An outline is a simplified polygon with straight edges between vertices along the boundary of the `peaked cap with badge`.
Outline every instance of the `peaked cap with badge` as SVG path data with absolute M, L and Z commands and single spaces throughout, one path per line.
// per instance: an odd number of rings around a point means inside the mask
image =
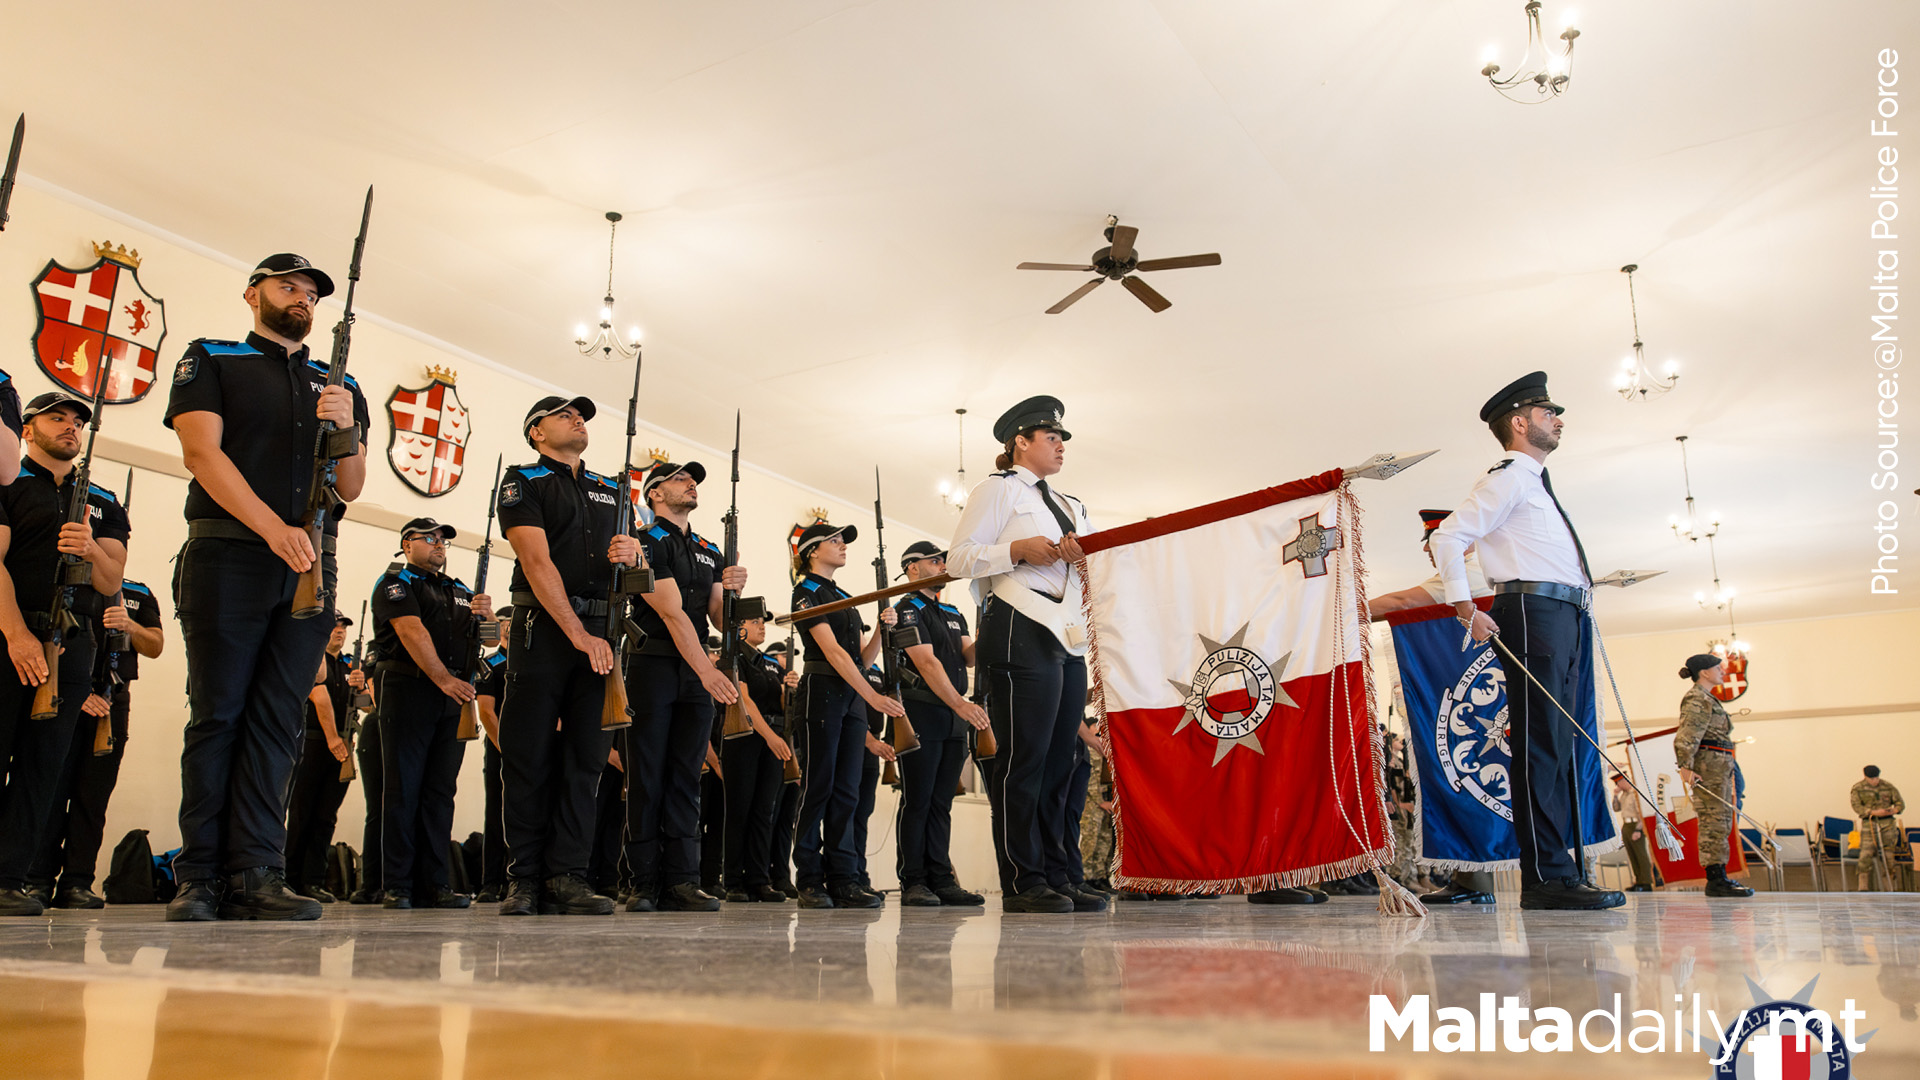
M 996 440 L 1004 444 L 1022 432 L 1036 428 L 1047 428 L 1059 434 L 1063 440 L 1071 440 L 1071 434 L 1063 427 L 1064 405 L 1058 398 L 1046 395 L 1039 395 L 1027 399 L 1011 407 L 995 422 L 993 433 Z

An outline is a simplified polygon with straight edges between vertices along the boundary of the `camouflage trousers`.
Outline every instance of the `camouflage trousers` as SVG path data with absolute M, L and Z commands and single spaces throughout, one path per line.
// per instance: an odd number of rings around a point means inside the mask
M 1694 767 L 1699 777 L 1691 796 L 1698 825 L 1698 857 L 1701 866 L 1726 865 L 1730 855 L 1729 842 L 1734 819 L 1733 755 L 1703 748 L 1695 757 Z
M 1403 886 L 1417 891 L 1418 869 L 1415 859 L 1412 812 L 1395 810 L 1391 813 L 1390 817 L 1395 843 L 1395 853 L 1392 863 L 1386 868 L 1390 877 Z
M 1097 767 L 1090 770 L 1087 797 L 1080 819 L 1080 843 L 1084 877 L 1089 880 L 1107 881 L 1110 876 L 1115 843 L 1115 833 L 1112 815 L 1101 807 L 1101 800 L 1112 800 L 1111 787 L 1102 784 L 1102 769 Z
M 1870 875 L 1879 879 L 1878 888 L 1884 890 L 1895 888 L 1897 883 L 1889 878 L 1888 871 L 1892 870 L 1895 857 L 1902 849 L 1897 823 L 1893 817 L 1861 820 L 1858 859 L 1861 890 L 1865 889 L 1870 880 Z

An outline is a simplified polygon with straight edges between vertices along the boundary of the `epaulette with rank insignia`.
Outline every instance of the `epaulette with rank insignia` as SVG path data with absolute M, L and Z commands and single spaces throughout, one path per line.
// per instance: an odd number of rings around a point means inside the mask
M 1512 464 L 1513 458 L 1505 459 L 1488 470 L 1488 475 L 1503 470 Z

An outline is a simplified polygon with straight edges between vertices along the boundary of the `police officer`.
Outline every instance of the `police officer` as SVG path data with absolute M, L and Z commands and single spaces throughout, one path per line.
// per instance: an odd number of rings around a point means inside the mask
M 967 755 L 966 727 L 985 730 L 990 723 L 985 709 L 967 699 L 968 670 L 974 664 L 976 647 L 966 620 L 957 608 L 940 600 L 938 587 L 910 593 L 894 605 L 900 630 L 919 628 L 921 642 L 906 649 L 908 664 L 902 692 L 903 702 L 921 747 L 898 760 L 901 783 L 896 832 L 897 871 L 903 906 L 972 906 L 984 904 L 984 897 L 960 887 L 950 859 L 951 807 Z M 902 553 L 902 570 L 909 580 L 920 581 L 946 572 L 946 553 L 929 541 L 917 541 Z
M 404 910 L 415 905 L 448 908 L 467 908 L 472 898 L 451 889 L 447 859 L 458 776 L 466 747 L 457 737 L 460 709 L 478 694 L 474 685 L 455 672 L 464 668 L 472 619 L 491 619 L 490 599 L 445 574 L 446 546 L 458 534 L 452 526 L 424 517 L 411 520 L 401 529 L 402 562 L 393 563 L 375 584 L 371 605 L 379 662 L 374 672 L 383 723 L 384 879 L 383 907 Z
M 722 589 L 743 589 L 747 577 L 744 566 L 722 567 L 722 550 L 689 529 L 688 517 L 698 505 L 698 486 L 707 476 L 702 464 L 661 462 L 652 467 L 643 484 L 643 499 L 654 519 L 639 538 L 655 577 L 655 588 L 632 605 L 635 623 L 647 637 L 628 663 L 628 689 L 634 718 L 622 741 L 627 788 L 626 859 L 634 879 L 627 911 L 717 911 L 720 901 L 700 887 L 701 768 L 709 749 L 716 700 L 727 705 L 739 700 L 736 686 L 712 661 L 706 649 L 706 626 L 722 627 Z
M 254 328 L 244 341 L 195 340 L 176 366 L 165 422 L 178 435 L 191 480 L 185 505 L 189 536 L 176 561 L 174 593 L 187 659 L 189 712 L 182 756 L 181 851 L 173 863 L 180 889 L 166 911 L 171 922 L 230 918 L 319 918 L 321 906 L 286 889 L 284 877 L 285 811 L 291 773 L 301 745 L 302 707 L 333 624 L 330 617 L 294 619 L 291 608 L 299 576 L 319 562 L 325 595 L 333 595 L 335 518 L 330 516 L 320 552 L 300 525 L 312 493 L 318 425 L 325 420 L 339 429 L 323 452 L 338 456 L 335 493 L 349 503 L 359 495 L 365 479 L 366 402 L 350 375 L 343 386 L 326 387 L 329 369 L 304 346 L 318 302 L 333 291 L 332 279 L 295 254 L 270 255 L 250 275 L 244 298 L 253 312 Z
M 973 580 L 975 600 L 981 604 L 980 660 L 998 753 L 987 783 L 998 821 L 994 830 L 1006 912 L 1061 912 L 1103 910 L 1106 898 L 1072 888 L 1070 863 L 1079 862 L 1079 851 L 1067 849 L 1063 816 L 1086 695 L 1086 664 L 1041 617 L 1078 602 L 1079 581 L 1071 566 L 1084 557 L 1076 538 L 1092 528 L 1080 501 L 1052 491 L 1047 479 L 1060 471 L 1069 434 L 1063 425 L 1063 406 L 1057 398 L 1039 395 L 1014 405 L 995 422 L 994 436 L 1004 444 L 993 474 L 970 494 L 950 548 L 949 572 Z
M 302 753 L 295 768 L 289 800 L 286 857 L 288 887 L 296 893 L 328 904 L 338 899 L 324 888 L 328 856 L 340 806 L 352 779 L 341 779 L 341 766 L 350 754 L 349 736 L 354 718 L 353 699 L 366 680 L 363 672 L 352 670 L 341 654 L 353 621 L 343 614 L 338 614 L 306 703 Z
M 26 452 L 17 480 L 0 490 L 0 550 L 7 573 L 0 576 L 0 621 L 17 679 L 0 679 L 0 766 L 5 778 L 0 794 L 0 915 L 38 915 L 45 906 L 27 891 L 27 879 L 58 801 L 64 801 L 67 757 L 90 690 L 94 643 L 88 624 L 100 616 L 105 600 L 119 591 L 129 532 L 126 517 L 113 494 L 98 486 L 76 493 L 74 460 L 81 453 L 81 430 L 92 415 L 88 404 L 60 390 L 34 397 L 24 412 Z M 66 634 L 56 671 L 49 671 L 44 649 L 63 554 L 89 563 L 88 583 L 72 586 L 70 614 L 80 625 Z M 32 719 L 35 690 L 50 677 L 55 680 L 57 713 L 52 719 Z M 88 504 L 84 522 L 68 524 L 67 509 L 77 497 Z
M 1904 802 L 1896 787 L 1882 778 L 1879 766 L 1869 765 L 1863 768 L 1863 778 L 1850 788 L 1850 802 L 1854 813 L 1861 821 L 1858 861 L 1859 870 L 1858 891 L 1866 891 L 1876 868 L 1891 868 L 1894 856 L 1900 849 L 1900 836 L 1896 816 L 1904 811 Z M 1895 884 L 1883 878 L 1883 885 L 1891 889 Z
M 506 851 L 502 827 L 502 761 L 499 749 L 498 714 L 504 697 L 507 654 L 513 610 L 508 606 L 495 611 L 495 620 L 500 623 L 500 646 L 487 656 L 476 688 L 480 719 L 483 731 L 483 811 L 484 815 L 481 887 L 474 900 L 480 903 L 498 903 L 504 895 Z
M 9 374 L 0 369 L 0 485 L 10 484 L 19 475 L 21 436 L 23 427 L 22 408 L 18 391 Z
M 508 889 L 498 911 L 503 916 L 536 914 L 611 915 L 613 900 L 594 892 L 586 880 L 597 783 L 608 761 L 611 739 L 599 726 L 608 673 L 615 671 L 615 657 L 604 635 L 613 564 L 638 565 L 639 544 L 622 530 L 617 481 L 586 469 L 582 461 L 595 408 L 590 399 L 549 396 L 535 403 L 524 418 L 523 433 L 539 460 L 507 469 L 499 491 L 499 520 L 516 557 L 511 587 L 513 606 L 506 692 L 500 716 L 503 794 L 503 829 L 508 851 Z
M 784 764 L 793 752 L 775 727 L 784 727 L 783 691 L 788 675 L 779 660 L 760 650 L 766 636 L 764 620 L 754 619 L 741 623 L 745 652 L 740 661 L 743 680 L 752 709 L 749 713 L 756 737 L 741 737 L 721 742 L 724 801 L 723 883 L 727 902 L 785 902 L 787 894 L 774 885 L 769 872 L 776 811 L 782 793 Z
M 862 757 L 854 821 L 853 847 L 856 855 L 858 889 L 884 902 L 884 895 L 872 887 L 869 871 L 868 846 L 871 817 L 877 805 L 877 792 L 883 773 L 882 762 L 897 762 L 897 755 L 890 742 L 887 718 L 877 710 L 866 708 L 867 732 L 865 743 L 868 753 Z M 864 675 L 876 693 L 882 693 L 885 685 L 884 668 L 877 662 L 868 667 Z M 897 788 L 897 775 L 890 783 Z M 863 622 L 863 631 L 871 629 Z
M 1699 825 L 1697 856 L 1707 878 L 1704 894 L 1710 897 L 1751 897 L 1754 890 L 1727 877 L 1725 867 L 1733 825 L 1735 794 L 1733 781 L 1734 747 L 1730 734 L 1732 723 L 1721 702 L 1710 694 L 1711 687 L 1723 684 L 1727 672 L 1720 656 L 1703 652 L 1689 657 L 1678 674 L 1693 683 L 1681 701 L 1679 723 L 1673 742 L 1679 774 L 1686 783 Z
M 1591 659 L 1585 612 L 1590 599 L 1591 579 L 1582 547 L 1551 486 L 1544 460 L 1561 444 L 1563 408 L 1552 401 L 1544 372 L 1533 372 L 1504 387 L 1484 404 L 1479 414 L 1508 454 L 1477 481 L 1467 498 L 1437 529 L 1430 540 L 1447 599 L 1477 644 L 1496 634 L 1532 675 L 1509 674 L 1514 824 L 1520 851 L 1523 909 L 1599 910 L 1625 904 L 1624 893 L 1597 888 L 1584 878 L 1571 851 L 1581 842 L 1576 733 L 1553 701 L 1575 710 L 1584 675 L 1590 675 Z M 1494 595 L 1490 614 L 1475 607 L 1465 569 L 1465 549 L 1476 544 Z
M 806 643 L 806 656 L 790 710 L 799 709 L 798 749 L 803 771 L 795 831 L 794 858 L 800 906 L 807 909 L 840 907 L 871 908 L 880 906 L 882 898 L 860 887 L 855 830 L 863 762 L 871 738 L 866 717 L 868 706 L 890 716 L 904 715 L 904 707 L 891 697 L 882 697 L 868 682 L 864 671 L 878 653 L 884 627 L 861 644 L 859 612 L 850 608 L 800 621 L 808 609 L 851 596 L 833 583 L 833 574 L 847 563 L 847 543 L 857 537 L 857 528 L 818 522 L 802 531 L 796 546 L 796 569 L 800 574 L 791 599 L 794 615 Z M 890 609 L 883 620 L 889 626 L 896 620 Z
M 104 900 L 92 890 L 104 833 L 105 815 L 124 757 L 130 706 L 130 685 L 138 676 L 138 657 L 158 658 L 165 645 L 158 601 L 145 584 L 124 580 L 120 597 L 105 607 L 93 631 L 99 644 L 94 665 L 93 690 L 88 696 L 69 751 L 64 796 L 56 798 L 54 812 L 30 877 L 30 888 L 48 906 L 75 909 L 95 909 L 104 906 Z M 112 742 L 106 754 L 96 754 L 94 747 L 98 721 L 106 717 Z M 119 640 L 121 648 L 108 647 Z
M 796 756 L 791 764 L 782 763 L 783 782 L 778 796 L 768 854 L 768 881 L 790 899 L 798 898 L 798 890 L 794 883 L 792 864 L 794 836 L 801 790 L 797 739 L 798 709 L 793 700 L 800 678 L 790 641 L 773 642 L 763 652 L 779 664 L 783 673 L 781 703 L 785 711 L 776 727 Z

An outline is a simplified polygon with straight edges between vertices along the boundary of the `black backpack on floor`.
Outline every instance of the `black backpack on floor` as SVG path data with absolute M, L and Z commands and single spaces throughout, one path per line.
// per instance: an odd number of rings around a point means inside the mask
M 344 842 L 336 842 L 327 852 L 324 888 L 341 900 L 346 900 L 360 885 L 362 878 L 359 855 L 351 846 Z
M 104 899 L 110 904 L 151 904 L 167 899 L 160 896 L 156 884 L 155 863 L 148 838 L 148 830 L 132 829 L 116 846 L 112 853 L 109 872 L 103 884 Z

